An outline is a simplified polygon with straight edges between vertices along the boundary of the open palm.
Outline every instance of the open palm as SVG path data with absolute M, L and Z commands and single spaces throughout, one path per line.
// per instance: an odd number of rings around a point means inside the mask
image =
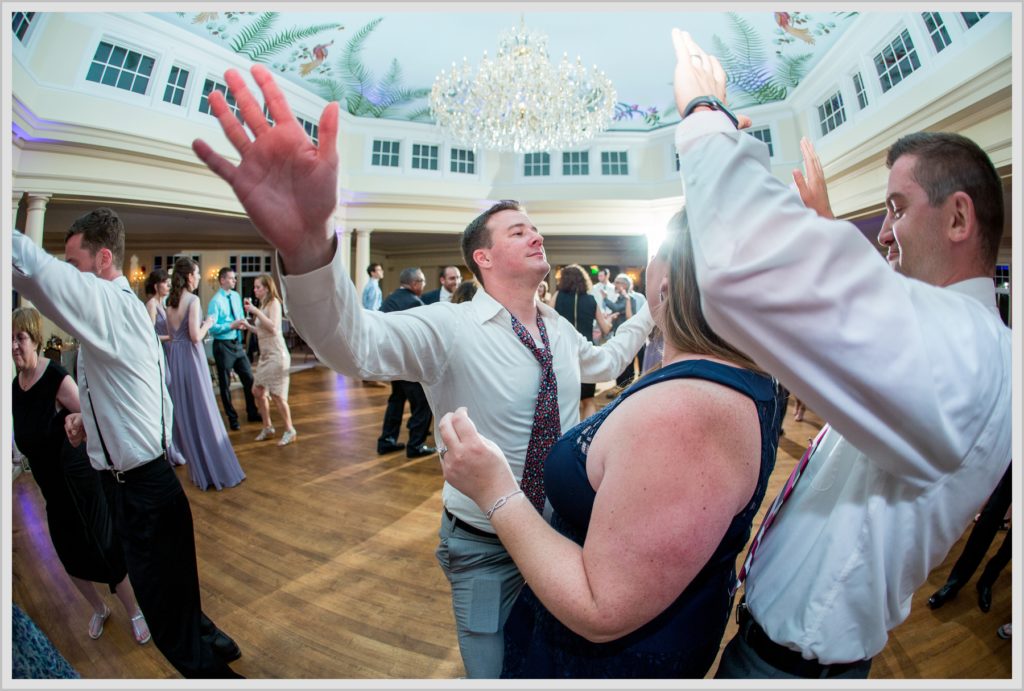
M 237 166 L 218 154 L 202 139 L 193 141 L 193 150 L 208 167 L 229 184 L 260 234 L 279 251 L 289 272 L 300 273 L 326 264 L 330 260 L 331 244 L 330 220 L 337 203 L 338 159 L 337 152 L 338 104 L 333 102 L 325 107 L 320 120 L 320 146 L 314 145 L 296 119 L 268 70 L 257 64 L 251 71 L 262 92 L 274 125 L 268 123 L 260 106 L 236 70 L 228 70 L 224 75 L 248 131 L 240 123 L 219 91 L 210 92 L 209 100 L 211 109 L 227 137 L 242 158 Z

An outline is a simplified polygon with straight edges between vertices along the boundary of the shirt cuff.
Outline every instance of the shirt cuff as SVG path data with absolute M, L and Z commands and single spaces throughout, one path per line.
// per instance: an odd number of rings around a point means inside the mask
M 282 293 L 282 300 L 290 307 L 301 307 L 323 302 L 325 286 L 330 286 L 337 283 L 335 275 L 345 275 L 345 270 L 342 261 L 340 244 L 335 237 L 334 253 L 330 262 L 324 266 L 303 274 L 286 274 L 279 253 L 275 254 L 280 278 Z M 286 294 L 292 290 L 292 298 L 285 300 Z
M 728 117 L 720 111 L 714 110 L 702 110 L 690 114 L 677 125 L 675 133 L 675 143 L 676 149 L 680 156 L 704 136 L 714 133 L 736 131 L 736 128 Z

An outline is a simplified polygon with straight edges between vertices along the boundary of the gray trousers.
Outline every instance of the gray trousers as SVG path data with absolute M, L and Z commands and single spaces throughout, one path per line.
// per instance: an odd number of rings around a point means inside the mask
M 515 564 L 497 537 L 489 538 L 473 534 L 453 526 L 453 521 L 442 511 L 436 557 L 451 585 L 453 606 L 460 649 L 467 677 L 472 678 L 497 678 L 501 673 L 504 649 L 503 627 L 524 581 Z
M 741 635 L 736 634 L 723 651 L 719 667 L 715 675 L 715 679 L 796 679 L 801 678 L 787 673 L 771 665 L 762 659 L 748 644 Z M 868 659 L 846 671 L 827 677 L 834 678 L 867 679 L 870 671 L 872 659 Z

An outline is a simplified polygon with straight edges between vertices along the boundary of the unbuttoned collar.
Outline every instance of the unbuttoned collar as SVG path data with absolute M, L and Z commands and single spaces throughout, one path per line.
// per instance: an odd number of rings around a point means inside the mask
M 480 286 L 469 305 L 475 316 L 478 323 L 484 323 L 503 313 L 510 316 L 510 312 L 486 292 L 484 288 Z M 543 318 L 548 319 L 557 318 L 558 314 L 554 309 L 538 300 L 537 307 L 539 312 Z

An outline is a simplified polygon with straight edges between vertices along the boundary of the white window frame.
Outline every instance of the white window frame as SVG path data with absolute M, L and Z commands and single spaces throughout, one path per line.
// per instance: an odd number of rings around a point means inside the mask
M 768 146 L 770 159 L 775 159 L 775 149 L 777 148 L 776 139 L 773 131 L 771 125 L 767 124 L 763 125 L 753 126 L 751 128 L 745 131 L 752 136 Z M 753 134 L 756 131 L 767 131 L 769 142 L 765 142 Z
M 850 74 L 849 81 L 854 98 L 858 106 L 857 112 L 865 110 L 871 106 L 875 95 L 869 90 L 868 82 L 864 77 L 864 69 L 858 69 Z M 859 75 L 861 82 L 861 87 L 866 103 L 861 105 L 859 92 L 855 80 Z M 871 68 L 874 69 L 873 61 Z
M 371 135 L 365 138 L 365 151 L 366 171 L 370 173 L 388 175 L 404 174 L 406 171 L 406 162 L 410 148 L 409 143 L 406 137 L 398 136 L 377 136 Z M 399 146 L 397 166 L 389 166 L 373 165 L 372 161 L 374 141 L 391 142 L 396 142 Z
M 841 87 L 836 84 L 833 88 L 828 90 L 824 100 L 819 101 L 815 100 L 814 114 L 814 118 L 819 139 L 826 137 L 833 133 L 850 119 L 847 113 L 847 104 Z M 833 117 L 836 112 L 842 112 L 842 122 L 837 123 L 826 132 L 821 131 L 823 123 L 820 109 L 837 97 L 841 100 L 839 111 L 833 111 Z
M 413 173 L 433 176 L 441 176 L 443 172 L 444 148 L 445 146 L 443 142 L 417 139 L 409 144 L 409 171 Z M 437 167 L 433 169 L 418 167 L 414 167 L 414 160 L 416 156 L 414 152 L 416 146 L 423 147 L 434 147 L 437 149 L 435 159 Z M 419 155 L 419 159 L 429 158 Z
M 937 55 L 952 45 L 955 37 L 954 33 L 950 31 L 950 25 L 946 20 L 942 13 L 935 11 L 930 11 L 926 12 L 918 12 L 922 33 L 927 37 L 931 55 Z M 936 47 L 933 33 L 928 27 L 927 20 L 924 14 L 934 15 L 939 23 L 937 30 L 944 31 L 948 40 L 941 49 Z
M 478 152 L 468 147 L 445 144 L 445 165 L 443 168 L 444 175 L 460 179 L 479 178 L 480 165 L 482 158 Z M 472 172 L 452 171 L 452 165 L 460 163 L 470 165 L 469 161 L 454 158 L 452 155 L 453 151 L 469 152 L 473 159 L 471 164 L 473 168 Z
M 870 66 L 871 73 L 881 96 L 885 96 L 896 89 L 899 85 L 921 71 L 927 65 L 922 59 L 921 50 L 915 41 L 915 37 L 909 25 L 899 25 L 889 34 L 887 39 L 882 41 L 872 50 L 866 53 Z M 875 62 L 875 57 L 884 52 L 886 48 L 891 46 L 897 37 L 901 37 L 905 31 L 913 44 L 919 65 L 906 76 L 901 75 L 900 82 L 891 85 L 888 90 L 883 89 L 881 78 L 877 71 L 877 66 Z M 930 41 L 930 37 L 925 33 L 923 37 Z
M 518 156 L 518 174 L 521 179 L 526 181 L 539 180 L 550 180 L 555 178 L 555 169 L 551 162 L 553 157 L 551 151 L 535 151 L 533 152 L 525 152 Z M 548 157 L 547 166 L 548 164 L 548 173 L 545 175 L 541 174 L 527 175 L 526 170 L 526 159 L 527 155 L 535 155 L 538 154 L 546 154 Z M 530 164 L 533 165 L 543 165 L 543 163 Z
M 593 175 L 593 163 L 590 149 L 573 149 L 559 152 L 559 175 L 564 178 L 576 180 L 583 179 L 590 179 Z M 587 172 L 574 174 L 565 172 L 566 165 L 570 166 L 586 166 Z M 575 155 L 586 156 L 586 162 L 579 161 L 566 163 L 565 156 L 571 156 Z
M 160 84 L 160 93 L 162 97 L 163 83 L 159 81 L 159 77 L 164 74 L 164 66 L 165 59 L 163 55 L 148 48 L 144 48 L 135 41 L 123 38 L 120 34 L 109 32 L 96 32 L 94 39 L 88 43 L 90 47 L 86 53 L 87 57 L 81 61 L 76 80 L 80 90 L 86 93 L 113 100 L 117 100 L 137 106 L 141 103 L 152 104 L 156 90 L 154 82 Z M 101 42 L 108 42 L 115 46 L 136 52 L 153 59 L 154 63 L 146 93 L 141 94 L 87 79 L 97 49 Z
M 162 80 L 160 84 L 159 93 L 154 93 L 153 103 L 155 107 L 170 113 L 187 116 L 195 105 L 193 95 L 197 91 L 202 90 L 196 88 L 197 76 L 197 70 L 195 66 L 179 60 L 170 60 L 161 72 Z M 189 76 L 185 86 L 181 105 L 176 105 L 163 99 L 170 75 L 171 70 L 175 68 L 188 71 Z
M 604 148 L 599 151 L 597 158 L 597 176 L 602 179 L 623 180 L 627 180 L 632 179 L 635 175 L 635 166 L 630 155 L 632 149 L 627 147 L 625 148 Z M 605 154 L 625 154 L 626 173 L 604 173 L 604 167 L 605 163 L 603 159 Z M 609 161 L 609 165 L 621 166 L 623 161 L 617 161 L 613 164 Z

